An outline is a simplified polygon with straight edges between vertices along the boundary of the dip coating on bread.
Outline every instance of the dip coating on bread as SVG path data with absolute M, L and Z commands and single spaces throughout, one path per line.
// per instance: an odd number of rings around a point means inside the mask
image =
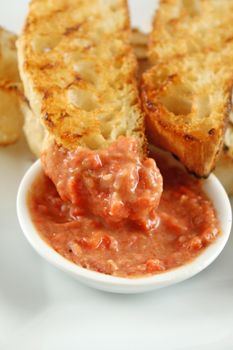
M 150 38 L 150 49 L 149 56 L 153 67 L 144 74 L 142 85 L 143 104 L 147 115 L 146 121 L 152 143 L 175 154 L 190 171 L 201 177 L 207 177 L 214 167 L 221 151 L 225 129 L 231 108 L 231 95 L 233 80 L 233 1 L 225 0 L 162 0 L 154 21 L 154 28 Z
M 55 1 L 43 0 L 32 0 L 24 29 L 18 43 L 18 52 L 20 72 L 24 85 L 25 92 L 33 112 L 41 121 L 58 143 L 71 150 L 75 149 L 79 145 L 84 145 L 93 149 L 106 147 L 114 141 L 119 135 L 134 136 L 139 140 L 140 146 L 144 146 L 144 126 L 143 115 L 141 111 L 136 79 L 137 67 L 137 62 L 130 44 L 130 35 L 129 18 L 126 0 L 92 0 L 91 3 L 85 0 L 59 0 Z

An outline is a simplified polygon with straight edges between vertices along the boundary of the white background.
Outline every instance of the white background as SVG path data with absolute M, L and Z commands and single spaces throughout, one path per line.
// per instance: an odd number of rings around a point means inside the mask
M 192 279 L 176 286 L 150 293 L 136 296 L 114 295 L 96 291 L 81 285 L 46 263 L 33 251 L 24 238 L 17 221 L 15 207 L 15 199 L 18 185 L 21 177 L 33 159 L 22 140 L 20 144 L 0 150 L 0 345 L 0 349 L 35 350 L 113 350 L 117 349 L 148 350 L 233 350 L 233 242 L 232 238 L 219 258 L 207 269 Z M 0 24 L 12 30 L 20 31 L 26 11 L 27 0 L 0 0 Z M 133 24 L 139 24 L 148 30 L 151 16 L 156 0 L 130 0 L 133 7 Z

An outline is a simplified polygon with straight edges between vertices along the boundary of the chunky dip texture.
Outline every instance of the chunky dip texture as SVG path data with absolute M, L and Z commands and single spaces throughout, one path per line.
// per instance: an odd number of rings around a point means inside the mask
M 120 277 L 139 277 L 159 273 L 184 264 L 192 260 L 215 239 L 219 232 L 219 226 L 215 211 L 211 202 L 203 192 L 201 182 L 187 174 L 183 169 L 169 164 L 163 157 L 157 158 L 159 171 L 154 160 L 149 158 L 142 159 L 134 139 L 122 137 L 106 150 L 96 152 L 81 148 L 74 152 L 70 152 L 54 145 L 42 158 L 43 165 L 47 176 L 43 173 L 37 178 L 29 195 L 29 206 L 32 218 L 36 227 L 45 241 L 64 257 L 85 268 Z
M 125 220 L 133 222 L 146 230 L 156 227 L 158 219 L 156 212 L 162 192 L 162 177 L 158 168 L 154 160 L 149 158 L 143 159 L 142 158 L 136 139 L 129 137 L 119 137 L 117 141 L 108 148 L 103 150 L 93 151 L 87 148 L 79 147 L 76 151 L 72 152 L 66 150 L 53 144 L 42 157 L 42 163 L 46 174 L 53 181 L 62 200 L 71 202 L 74 206 L 73 217 L 78 217 L 83 214 L 90 213 L 100 218 L 110 225 L 118 224 Z

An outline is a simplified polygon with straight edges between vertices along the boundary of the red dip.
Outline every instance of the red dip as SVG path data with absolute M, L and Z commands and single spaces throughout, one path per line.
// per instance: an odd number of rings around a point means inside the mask
M 83 267 L 103 273 L 123 277 L 139 277 L 159 273 L 185 264 L 194 258 L 214 240 L 220 231 L 215 211 L 211 202 L 203 192 L 201 182 L 187 174 L 184 170 L 177 166 L 171 165 L 162 156 L 156 159 L 159 169 L 153 159 L 142 159 L 135 139 L 121 137 L 106 150 L 93 151 L 80 147 L 73 153 L 55 145 L 42 156 L 42 162 L 46 175 L 42 174 L 37 178 L 29 195 L 29 207 L 33 221 L 42 238 L 58 252 L 66 258 Z

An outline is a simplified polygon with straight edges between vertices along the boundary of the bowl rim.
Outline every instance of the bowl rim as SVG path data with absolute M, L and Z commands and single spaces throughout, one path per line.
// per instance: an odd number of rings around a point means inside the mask
M 40 235 L 32 221 L 27 203 L 27 197 L 32 184 L 42 170 L 40 160 L 37 160 L 26 172 L 20 183 L 17 196 L 17 214 L 20 225 L 25 237 L 36 251 L 46 260 L 60 269 L 69 273 L 81 280 L 94 284 L 100 284 L 95 288 L 104 289 L 104 285 L 111 287 L 114 292 L 114 287 L 119 287 L 123 289 L 119 292 L 124 292 L 124 288 L 128 287 L 133 290 L 129 292 L 137 292 L 137 288 L 146 291 L 163 287 L 180 282 L 192 277 L 203 270 L 213 262 L 221 252 L 226 244 L 231 232 L 232 220 L 232 213 L 230 201 L 222 185 L 215 175 L 211 174 L 208 179 L 202 180 L 205 193 L 206 193 L 213 203 L 219 219 L 221 231 L 215 242 L 211 243 L 207 248 L 191 261 L 181 266 L 155 275 L 132 278 L 118 277 L 101 273 L 81 267 L 65 258 L 54 250 Z M 213 200 L 214 195 L 216 199 Z

